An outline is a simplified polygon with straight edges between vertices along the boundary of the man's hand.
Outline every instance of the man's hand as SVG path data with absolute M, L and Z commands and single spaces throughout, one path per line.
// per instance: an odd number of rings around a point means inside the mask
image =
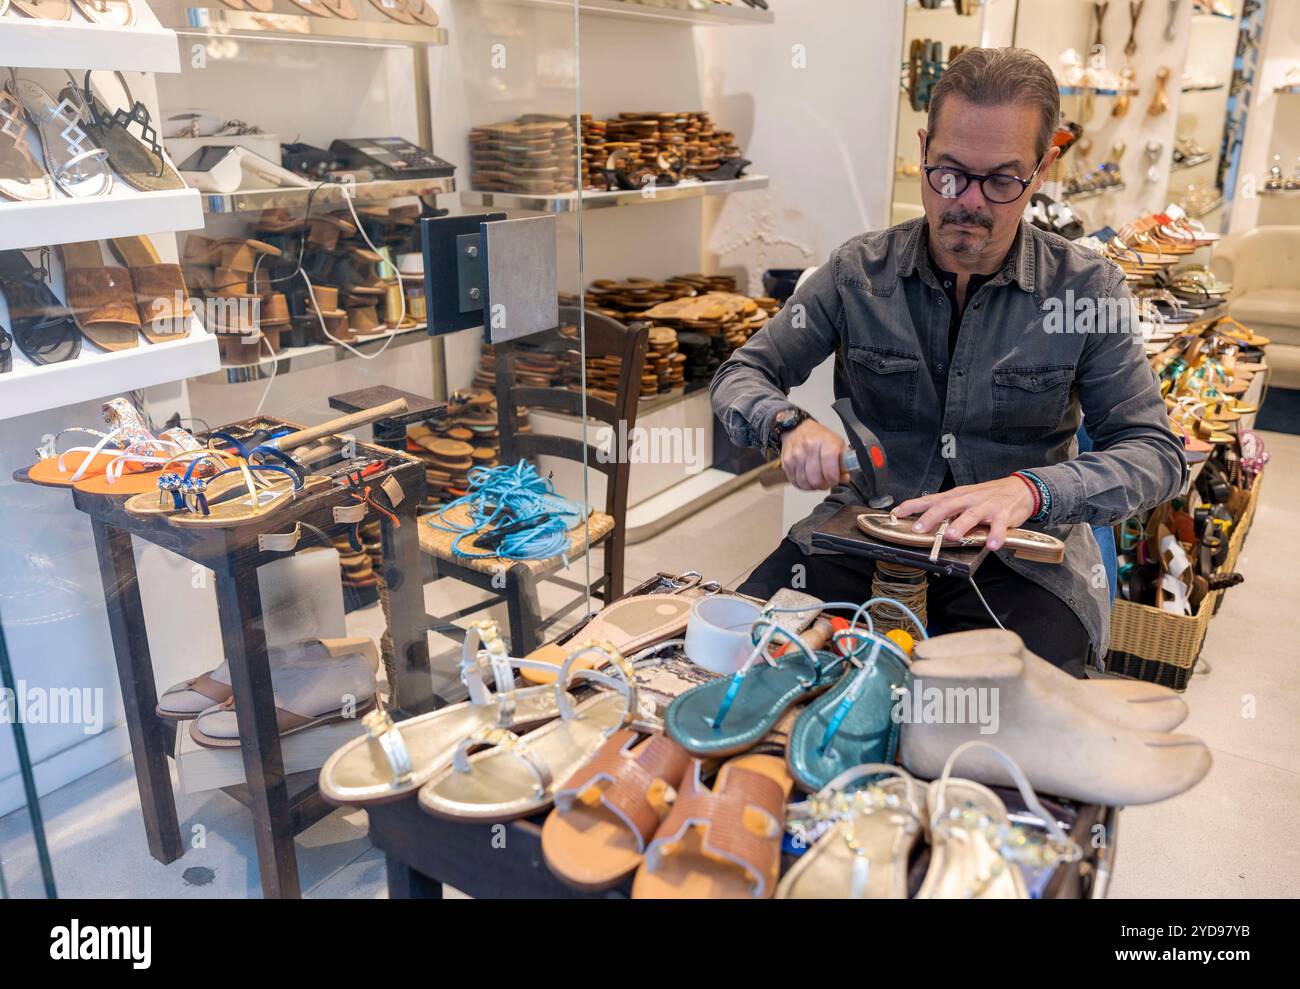
M 898 517 L 908 517 L 920 513 L 920 517 L 913 527 L 916 532 L 931 532 L 945 519 L 954 519 L 945 531 L 945 539 L 955 541 L 982 523 L 989 527 L 988 548 L 993 551 L 1002 548 L 1008 528 L 1019 526 L 1034 512 L 1035 499 L 1027 484 L 1018 477 L 1012 476 L 995 481 L 957 487 L 937 494 L 906 500 L 893 511 Z
M 849 481 L 849 475 L 841 470 L 840 460 L 847 442 L 838 434 L 812 419 L 808 419 L 783 436 L 781 448 L 781 465 L 794 487 L 804 490 L 831 489 L 835 484 Z

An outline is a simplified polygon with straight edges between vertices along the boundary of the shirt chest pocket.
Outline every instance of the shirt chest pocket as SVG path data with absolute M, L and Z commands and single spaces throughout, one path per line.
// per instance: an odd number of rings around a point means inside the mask
M 1068 404 L 1076 367 L 1070 363 L 1030 367 L 1001 367 L 993 369 L 991 437 L 996 443 L 1019 444 L 1043 437 L 1060 426 Z
M 888 348 L 849 346 L 848 351 L 848 372 L 854 397 L 865 416 L 868 427 L 886 431 L 903 431 L 912 429 L 915 422 L 918 377 L 920 360 L 916 355 Z

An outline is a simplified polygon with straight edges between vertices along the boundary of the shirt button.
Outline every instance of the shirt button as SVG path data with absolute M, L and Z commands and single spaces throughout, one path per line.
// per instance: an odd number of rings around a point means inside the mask
M 950 280 L 945 280 L 943 284 L 945 289 L 951 288 L 952 284 Z
M 938 364 L 936 368 L 937 373 L 942 374 L 944 371 L 944 365 Z
M 975 302 L 972 307 L 976 310 L 980 309 L 981 304 L 979 302 Z
M 955 375 L 959 377 L 963 376 L 963 370 L 959 369 L 955 371 Z

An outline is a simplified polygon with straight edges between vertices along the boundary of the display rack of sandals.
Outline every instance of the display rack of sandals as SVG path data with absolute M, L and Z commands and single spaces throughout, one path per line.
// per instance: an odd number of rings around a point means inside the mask
M 0 5 L 0 228 L 0 292 L 5 297 L 7 318 L 0 326 L 0 409 L 7 418 L 55 408 L 123 389 L 143 388 L 215 369 L 217 351 L 189 304 L 188 290 L 177 263 L 172 233 L 202 226 L 200 195 L 188 187 L 157 140 L 158 109 L 143 71 L 176 72 L 179 67 L 175 34 L 160 27 L 144 0 L 105 4 L 25 1 Z
M 454 165 L 433 155 L 428 68 L 429 48 L 448 44 L 434 9 L 422 0 L 306 0 L 290 2 L 261 0 L 251 10 L 199 7 L 164 0 L 161 18 L 203 49 L 221 50 L 233 32 L 260 42 L 221 55 L 226 62 L 258 58 L 282 45 L 293 46 L 308 64 L 326 64 L 337 49 L 369 69 L 382 65 L 393 74 L 410 53 L 412 106 L 390 107 L 390 117 L 369 110 L 356 114 L 380 132 L 419 131 L 418 144 L 397 136 L 364 139 L 331 130 L 351 111 L 298 118 L 290 101 L 244 105 L 255 92 L 227 93 L 232 77 L 185 67 L 182 86 L 169 90 L 163 129 L 184 174 L 204 192 L 205 233 L 186 238 L 183 248 L 187 276 L 221 342 L 223 372 L 207 376 L 204 382 L 239 383 L 347 357 L 367 357 L 386 347 L 413 342 L 426 327 L 422 252 L 417 221 L 443 194 L 455 190 Z M 345 68 L 320 84 L 356 98 Z M 180 94 L 211 100 L 227 113 L 179 105 Z M 242 119 L 225 119 L 233 109 Z

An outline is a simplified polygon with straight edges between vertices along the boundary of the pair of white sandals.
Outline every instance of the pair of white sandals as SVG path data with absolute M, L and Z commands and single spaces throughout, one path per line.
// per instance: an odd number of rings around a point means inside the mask
M 790 817 L 799 823 L 800 835 L 807 823 L 833 824 L 783 877 L 776 891 L 776 898 L 905 899 L 908 891 L 908 858 L 923 830 L 931 843 L 930 863 L 916 899 L 1024 899 L 1030 896 L 1023 868 L 1040 869 L 1078 860 L 1082 853 L 1051 813 L 1042 806 L 1024 773 L 1009 756 L 988 743 L 971 741 L 954 748 L 939 778 L 922 791 L 907 770 L 890 764 L 866 764 L 843 772 L 806 801 L 789 807 Z M 1031 814 L 1046 827 L 1045 839 L 1013 823 L 1003 801 L 985 785 L 951 775 L 962 755 L 973 748 L 986 748 L 1007 768 Z M 862 789 L 852 789 L 866 777 L 889 776 Z

